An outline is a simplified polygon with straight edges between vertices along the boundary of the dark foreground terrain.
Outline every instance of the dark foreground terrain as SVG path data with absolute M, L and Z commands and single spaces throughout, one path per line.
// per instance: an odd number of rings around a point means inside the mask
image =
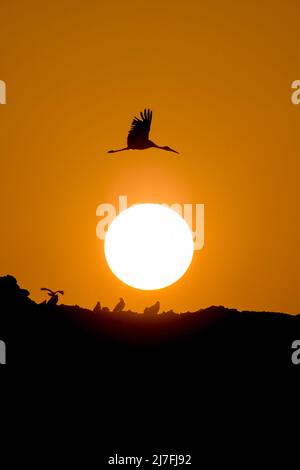
M 64 463 L 69 468 L 70 457 L 84 468 L 116 468 L 107 464 L 109 455 L 139 455 L 191 453 L 193 465 L 179 468 L 222 468 L 227 464 L 238 464 L 238 468 L 244 468 L 245 459 L 254 469 L 262 464 L 270 468 L 270 458 L 276 459 L 281 450 L 283 437 L 290 427 L 287 418 L 294 418 L 295 403 L 292 397 L 293 386 L 288 379 L 300 374 L 300 366 L 291 362 L 293 340 L 300 339 L 300 316 L 263 312 L 242 312 L 222 307 L 211 307 L 194 313 L 146 315 L 129 312 L 116 313 L 104 311 L 95 312 L 75 306 L 37 304 L 30 299 L 29 292 L 19 287 L 15 279 L 10 276 L 5 276 L 0 279 L 0 339 L 6 343 L 8 365 L 0 367 L 0 371 L 11 371 L 15 378 L 13 405 L 10 415 L 12 426 L 12 440 L 19 433 L 18 449 L 29 456 L 30 463 L 40 463 L 36 448 L 43 449 L 47 459 L 53 457 L 52 466 Z M 145 463 L 141 468 L 158 468 Z M 35 421 L 33 438 L 29 430 Z M 289 452 L 293 449 L 289 432 Z M 14 421 L 12 411 L 19 417 Z M 10 454 L 10 460 L 19 453 Z M 46 440 L 45 429 L 49 434 Z
M 31 300 L 28 291 L 19 287 L 15 279 L 10 276 L 0 278 L 1 313 L 0 318 L 0 337 L 7 345 L 7 364 L 19 367 L 23 365 L 30 366 L 41 365 L 58 367 L 65 364 L 88 367 L 96 366 L 122 372 L 125 370 L 142 373 L 149 367 L 154 369 L 157 374 L 175 370 L 177 374 L 189 371 L 194 378 L 205 369 L 225 371 L 259 371 L 267 373 L 273 371 L 285 371 L 297 367 L 291 361 L 293 340 L 300 339 L 300 315 L 293 316 L 280 313 L 239 311 L 215 306 L 192 313 L 163 313 L 159 315 L 145 315 L 128 311 L 116 312 L 102 311 L 95 312 L 75 306 L 38 304 Z

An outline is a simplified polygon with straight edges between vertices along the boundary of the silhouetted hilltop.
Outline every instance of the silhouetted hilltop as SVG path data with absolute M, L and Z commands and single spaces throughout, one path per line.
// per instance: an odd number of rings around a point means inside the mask
M 25 289 L 21 289 L 17 283 L 17 281 L 14 277 L 10 275 L 5 275 L 7 276 L 0 277 L 0 305 L 2 308 L 7 306 L 9 307 L 13 306 L 18 307 L 24 307 L 29 306 L 35 304 L 29 297 L 29 291 Z
M 156 314 L 159 308 L 159 303 L 146 309 L 146 314 L 122 310 L 124 299 L 115 311 L 108 311 L 98 303 L 94 310 L 85 309 L 78 306 L 56 305 L 45 303 L 37 304 L 29 298 L 29 292 L 19 287 L 15 278 L 11 276 L 0 277 L 0 338 L 7 343 L 7 363 L 21 364 L 25 357 L 30 364 L 59 362 L 97 364 L 103 364 L 103 357 L 109 357 L 109 363 L 119 367 L 131 364 L 155 364 L 162 371 L 163 367 L 174 368 L 185 363 L 185 368 L 230 367 L 288 368 L 295 367 L 291 363 L 291 344 L 296 339 L 300 339 L 300 315 L 293 316 L 282 313 L 240 311 L 219 306 L 214 306 L 194 312 L 185 312 L 177 315 L 172 311 Z

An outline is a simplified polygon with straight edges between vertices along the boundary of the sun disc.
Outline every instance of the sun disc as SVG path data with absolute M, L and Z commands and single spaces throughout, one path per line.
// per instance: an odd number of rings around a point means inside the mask
M 175 211 L 159 204 L 137 204 L 123 211 L 116 217 L 110 225 L 106 234 L 104 248 L 106 260 L 112 272 L 122 281 L 126 284 L 137 289 L 148 290 L 160 289 L 169 286 L 181 278 L 188 268 L 192 260 L 193 254 L 193 238 L 190 228 L 183 218 Z

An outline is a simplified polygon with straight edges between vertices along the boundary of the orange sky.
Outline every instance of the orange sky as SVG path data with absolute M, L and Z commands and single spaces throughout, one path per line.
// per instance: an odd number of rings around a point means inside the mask
M 97 301 L 112 307 L 122 295 L 130 308 L 142 310 L 145 305 L 160 299 L 163 309 L 192 310 L 214 304 L 243 309 L 275 310 L 298 313 L 300 260 L 299 233 L 300 107 L 291 103 L 291 82 L 300 78 L 299 53 L 299 30 L 300 4 L 296 1 L 220 1 L 212 2 L 157 0 L 150 2 L 112 0 L 108 2 L 63 0 L 50 2 L 2 0 L 1 5 L 0 51 L 1 55 L 0 79 L 7 84 L 7 104 L 0 106 L 1 203 L 0 264 L 1 274 L 12 273 L 37 301 L 44 299 L 39 287 L 65 290 L 64 303 L 93 307 Z M 103 202 L 116 204 L 120 194 L 127 194 L 129 202 L 205 203 L 205 245 L 203 250 L 195 253 L 191 267 L 183 278 L 171 287 L 155 292 L 143 292 L 125 286 L 108 270 L 103 254 L 103 243 L 96 238 L 96 207 Z M 107 149 L 124 146 L 132 117 L 145 107 L 153 109 L 152 139 L 160 145 L 168 145 L 180 151 L 180 156 L 155 150 L 125 153 L 112 157 L 106 154 Z

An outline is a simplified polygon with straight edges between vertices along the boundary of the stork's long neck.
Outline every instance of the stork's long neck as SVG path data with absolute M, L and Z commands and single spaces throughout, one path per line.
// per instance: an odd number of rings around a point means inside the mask
M 167 146 L 160 146 L 151 141 L 149 141 L 151 147 L 153 147 L 167 151 L 174 152 L 174 153 L 178 153 L 178 152 L 171 148 Z

